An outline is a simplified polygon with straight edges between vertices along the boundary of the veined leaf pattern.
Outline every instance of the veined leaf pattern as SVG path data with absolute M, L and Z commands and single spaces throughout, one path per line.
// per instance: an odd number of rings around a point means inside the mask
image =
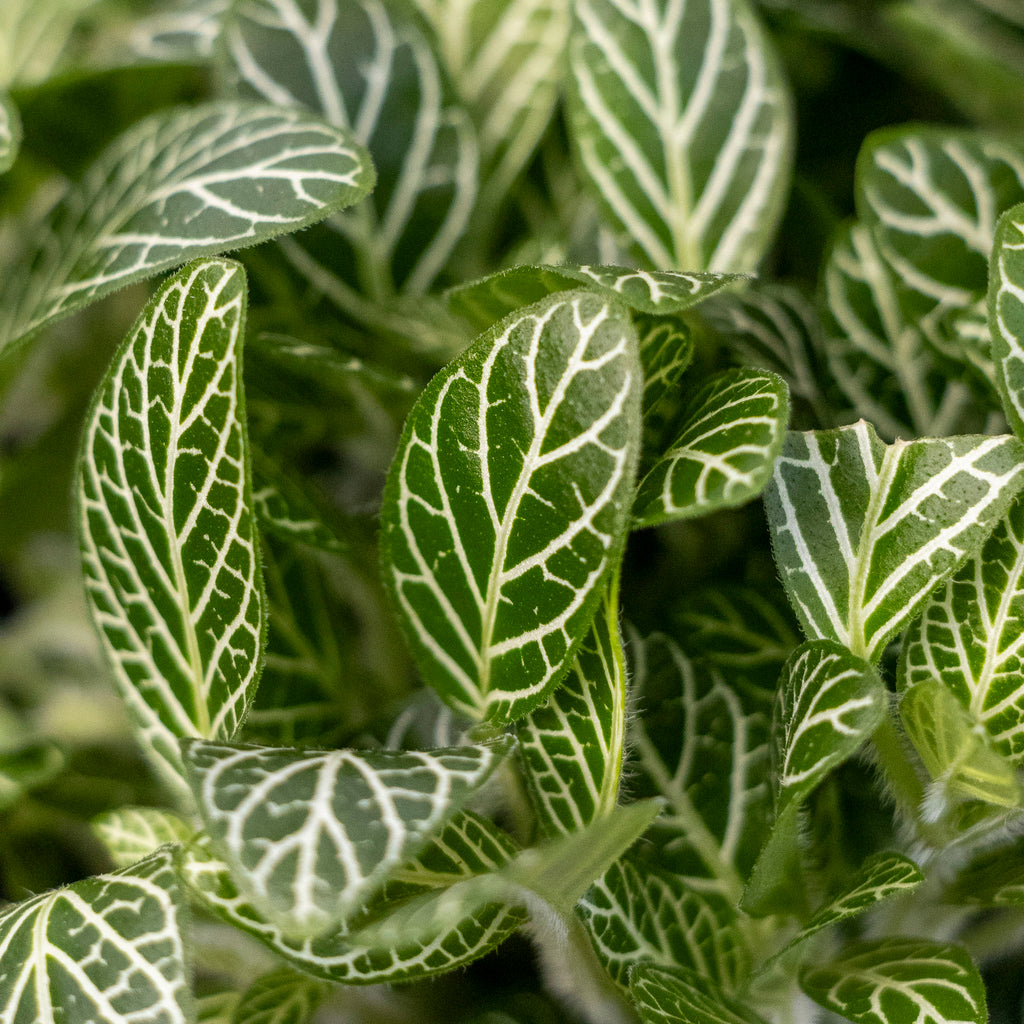
M 382 539 L 384 571 L 424 677 L 451 706 L 473 718 L 507 722 L 531 710 L 565 673 L 622 547 L 639 442 L 641 374 L 635 334 L 625 309 L 587 292 L 559 293 L 498 323 L 432 380 L 411 412 L 385 489 Z
M 997 385 L 1004 410 L 1011 427 L 1018 436 L 1024 437 L 1024 202 L 1006 212 L 998 223 L 991 261 L 988 297 L 988 312 Z
M 257 685 L 263 642 L 263 596 L 252 518 L 240 360 L 246 303 L 245 277 L 241 265 L 228 261 L 202 261 L 188 267 L 159 288 L 119 350 L 99 389 L 86 428 L 79 473 L 79 500 L 83 567 L 91 613 L 114 671 L 114 679 L 147 748 L 169 781 L 187 798 L 177 743 L 179 737 L 229 738 L 235 733 Z
M 700 893 L 688 888 L 678 876 L 645 865 L 641 870 L 626 857 L 613 864 L 592 886 L 577 907 L 598 957 L 616 983 L 628 991 L 630 969 L 637 963 L 649 962 L 665 967 L 684 966 L 713 981 L 727 991 L 736 991 L 749 966 L 749 952 L 736 922 L 736 911 L 720 893 Z
M 349 931 L 345 926 L 320 936 L 299 940 L 287 937 L 258 913 L 241 895 L 226 865 L 215 857 L 207 841 L 193 844 L 181 856 L 180 865 L 185 881 L 206 906 L 224 920 L 258 938 L 277 954 L 309 975 L 330 981 L 357 984 L 406 981 L 441 974 L 475 960 L 497 946 L 525 921 L 526 915 L 520 909 L 492 904 L 465 918 L 443 933 L 424 943 L 406 941 L 387 948 L 365 947 L 349 939 Z M 516 853 L 512 841 L 487 820 L 463 811 L 421 850 L 418 860 L 394 872 L 403 880 L 394 901 L 384 896 L 371 900 L 364 912 L 352 921 L 352 932 L 381 917 L 410 897 L 502 868 Z
M 132 50 L 144 59 L 168 62 L 208 61 L 213 57 L 222 22 L 233 0 L 181 0 L 176 6 L 145 17 L 133 26 L 129 39 Z
M 104 812 L 92 820 L 91 825 L 93 831 L 107 849 L 117 867 L 127 867 L 154 853 L 159 847 L 169 844 L 186 842 L 192 838 L 193 830 L 184 820 L 171 813 L 156 808 L 142 807 L 126 807 Z
M 373 155 L 378 180 L 370 202 L 330 221 L 324 233 L 299 239 L 285 251 L 295 254 L 302 245 L 312 281 L 344 305 L 357 287 L 373 299 L 383 299 L 397 290 L 417 294 L 427 291 L 466 228 L 476 199 L 478 172 L 477 140 L 467 111 L 459 104 L 431 46 L 425 27 L 404 3 L 363 0 L 244 0 L 233 7 L 223 35 L 227 52 L 239 79 L 263 98 L 280 106 L 311 108 L 332 124 L 349 128 Z M 356 266 L 355 280 L 341 268 Z
M 548 834 L 569 833 L 607 815 L 617 802 L 622 770 L 626 712 L 626 670 L 618 622 L 618 580 L 607 589 L 588 633 L 581 644 L 565 681 L 554 690 L 546 703 L 518 722 L 517 733 L 528 785 L 538 811 L 541 826 Z
M 449 748 L 428 752 L 338 750 L 322 752 L 275 747 L 231 746 L 194 741 L 186 744 L 184 754 L 198 804 L 215 847 L 222 851 L 245 896 L 285 934 L 300 936 L 322 933 L 344 921 L 386 881 L 391 871 L 412 857 L 489 775 L 508 748 L 507 743 Z
M 308 1024 L 318 1006 L 331 989 L 326 983 L 286 967 L 278 969 L 257 979 L 242 994 L 232 1016 L 232 1024 Z
M 812 640 L 800 645 L 792 654 L 782 671 L 776 703 L 772 734 L 773 775 L 777 782 L 776 812 L 781 814 L 790 803 L 805 798 L 831 770 L 854 753 L 871 734 L 886 713 L 887 697 L 883 682 L 873 667 L 833 640 Z
M 12 906 L 0 913 L 0 1020 L 14 1023 L 61 1021 L 67 1024 L 133 1024 L 144 1019 L 168 1024 L 187 1024 L 192 1018 L 192 1001 L 181 932 L 186 910 L 169 853 L 164 851 L 126 871 L 91 878 Z
M 830 964 L 806 968 L 800 975 L 801 988 L 817 1002 L 857 1024 L 890 1024 L 894 1021 L 906 1021 L 915 1024 L 982 1024 L 986 1020 L 985 991 L 981 976 L 965 951 L 961 947 L 913 939 L 891 939 L 850 944 Z
M 764 1024 L 764 1020 L 752 1009 L 727 995 L 709 978 L 682 968 L 668 969 L 651 964 L 639 964 L 631 975 L 630 991 L 643 1024 L 677 1024 L 680 1020 L 691 1024 Z
M 765 371 L 741 368 L 713 375 L 691 396 L 681 415 L 682 428 L 669 449 L 640 482 L 633 513 L 638 526 L 650 526 L 673 520 L 703 515 L 720 508 L 740 506 L 758 495 L 767 484 L 784 440 L 789 411 L 787 387 L 782 379 Z
M 16 159 L 21 140 L 22 133 L 20 117 L 17 109 L 7 92 L 0 89 L 0 175 L 9 169 Z
M 658 406 L 661 400 L 673 392 L 681 377 L 693 360 L 694 344 L 691 329 L 682 317 L 639 313 L 634 315 L 634 325 L 637 331 L 644 376 L 644 389 L 642 403 L 642 410 L 645 421 L 649 422 L 652 413 Z
M 770 46 L 745 0 L 663 0 L 639 6 L 619 0 L 582 0 L 576 4 L 570 40 L 571 133 L 583 167 L 613 223 L 632 239 L 634 255 L 655 267 L 685 270 L 747 271 L 755 268 L 771 237 L 786 194 L 793 122 L 788 94 Z
M 790 432 L 765 498 L 776 559 L 793 606 L 808 637 L 838 640 L 857 656 L 873 662 L 880 656 L 884 644 L 916 616 L 931 592 L 979 549 L 1020 489 L 1024 459 L 1022 443 L 1011 437 L 967 436 L 883 444 L 869 424 L 862 422 L 832 431 Z
M 927 600 L 922 617 L 912 625 L 904 642 L 900 671 L 902 687 L 909 688 L 930 679 L 938 679 L 983 726 L 997 749 L 1016 763 L 1024 762 L 1024 634 L 1024 501 L 1018 497 L 996 527 L 979 554 Z
M 67 0 L 40 2 L 36 0 L 7 0 L 4 11 L 4 30 L 0 37 L 0 86 L 37 84 L 48 78 L 60 64 L 60 60 L 78 21 L 88 8 L 96 4 L 96 0 Z
M 304 227 L 363 197 L 373 185 L 373 170 L 366 154 L 348 132 L 294 110 L 221 101 L 207 106 L 154 114 L 122 135 L 101 155 L 78 187 L 71 189 L 39 232 L 42 242 L 26 279 L 10 278 L 3 292 L 10 319 L 0 325 L 0 351 L 42 326 L 134 281 L 194 258 L 254 244 L 281 233 Z

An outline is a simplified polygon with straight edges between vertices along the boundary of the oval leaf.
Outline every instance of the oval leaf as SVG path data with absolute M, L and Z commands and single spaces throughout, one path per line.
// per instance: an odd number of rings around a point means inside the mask
M 535 707 L 566 672 L 600 596 L 602 582 L 620 557 L 638 448 L 642 376 L 633 329 L 626 311 L 591 293 L 560 293 L 497 324 L 433 379 L 410 414 L 385 490 L 382 523 L 383 568 L 423 675 L 450 706 L 478 720 L 509 721 Z
M 240 359 L 246 304 L 245 275 L 240 265 L 229 261 L 203 261 L 185 269 L 158 290 L 117 353 L 100 386 L 87 422 L 79 471 L 79 495 L 82 556 L 89 605 L 119 688 L 146 748 L 169 781 L 187 797 L 176 739 L 185 736 L 227 738 L 235 734 L 258 682 L 264 630 L 262 585 L 252 517 Z
M 1003 407 L 1011 427 L 1018 436 L 1024 437 L 1024 202 L 1005 213 L 999 220 L 990 266 L 988 298 L 989 321 L 992 334 L 992 351 L 996 367 L 996 380 Z

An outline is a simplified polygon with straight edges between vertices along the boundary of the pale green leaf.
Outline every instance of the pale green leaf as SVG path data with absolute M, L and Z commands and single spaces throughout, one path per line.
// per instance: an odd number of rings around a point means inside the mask
M 775 556 L 789 597 L 808 637 L 836 640 L 867 661 L 878 660 L 886 643 L 919 613 L 929 594 L 978 550 L 1020 489 L 1024 467 L 1024 446 L 1011 437 L 966 436 L 884 444 L 864 421 L 832 431 L 790 432 L 765 497 Z
M 625 309 L 585 291 L 555 294 L 495 325 L 431 381 L 410 415 L 386 486 L 382 514 L 382 553 L 385 574 L 423 676 L 453 708 L 472 717 L 500 722 L 519 717 L 539 703 L 565 673 L 622 549 L 638 449 L 642 377 L 635 335 Z
M 786 197 L 793 123 L 789 96 L 774 53 L 745 0 L 659 0 L 641 7 L 618 0 L 583 0 L 575 5 L 570 42 L 571 134 L 584 171 L 612 222 L 630 238 L 634 255 L 651 266 L 668 269 L 744 272 L 755 268 L 769 243 Z
M 549 835 L 571 832 L 607 815 L 617 802 L 621 780 L 626 714 L 626 670 L 618 623 L 618 580 L 609 586 L 564 682 L 553 691 L 546 704 L 534 710 L 517 724 L 517 735 L 526 778 L 542 829 Z
M 186 842 L 192 838 L 194 831 L 185 821 L 170 812 L 151 807 L 126 807 L 114 810 L 105 811 L 92 820 L 91 826 L 94 833 L 104 845 L 117 867 L 127 867 L 148 856 L 164 845 Z
M 142 59 L 172 63 L 209 61 L 213 56 L 222 21 L 233 0 L 179 0 L 175 5 L 144 17 L 132 26 L 129 43 L 133 51 Z
M 191 845 L 180 858 L 183 877 L 203 904 L 227 922 L 257 937 L 281 957 L 310 975 L 330 981 L 357 984 L 404 981 L 440 974 L 469 963 L 493 949 L 524 922 L 524 912 L 497 903 L 484 907 L 475 915 L 462 918 L 440 936 L 421 944 L 406 938 L 387 948 L 359 945 L 345 927 L 321 936 L 299 940 L 289 938 L 262 917 L 241 895 L 225 864 L 212 855 L 208 842 Z M 361 928 L 400 907 L 401 901 L 427 891 L 440 890 L 478 874 L 487 874 L 507 863 L 516 851 L 509 838 L 486 820 L 463 811 L 423 848 L 417 861 L 398 870 L 401 891 L 393 900 L 385 896 L 371 900 L 366 909 L 352 921 L 353 929 Z
M 857 1024 L 983 1024 L 986 1020 L 985 989 L 977 969 L 963 948 L 917 939 L 889 939 L 880 941 L 849 944 L 830 964 L 806 968 L 800 975 L 800 985 L 817 1003 Z
M 667 450 L 640 483 L 634 507 L 636 525 L 646 527 L 670 521 L 704 515 L 721 508 L 736 507 L 756 497 L 767 484 L 785 437 L 789 411 L 787 386 L 781 378 L 765 371 L 742 368 L 711 375 L 689 398 L 680 416 L 681 429 Z
M 171 784 L 187 798 L 176 739 L 183 736 L 231 738 L 245 714 L 258 680 L 264 633 L 262 587 L 252 518 L 240 361 L 246 306 L 246 279 L 239 263 L 203 260 L 182 270 L 158 290 L 119 349 L 98 390 L 86 427 L 79 472 L 79 510 L 83 567 L 91 613 L 114 672 L 114 680 L 139 731 L 143 745 Z
M 27 277 L 13 276 L 3 290 L 7 318 L 0 326 L 0 351 L 48 323 L 130 283 L 191 259 L 254 244 L 281 233 L 305 227 L 364 196 L 373 185 L 373 170 L 365 153 L 349 133 L 298 111 L 222 101 L 204 106 L 154 114 L 119 137 L 94 163 L 81 184 L 71 189 L 38 232 L 38 254 L 25 262 Z
M 833 768 L 854 754 L 881 721 L 887 710 L 887 694 L 883 682 L 873 667 L 833 640 L 812 640 L 801 645 L 793 652 L 782 671 L 775 708 L 772 733 L 773 776 L 776 781 L 776 811 L 781 814 L 791 802 L 804 800 Z
M 977 722 L 983 726 L 995 748 L 1018 764 L 1024 759 L 1024 665 L 1022 659 L 1024 620 L 1024 501 L 1018 498 L 995 528 L 978 555 L 929 598 L 921 618 L 911 626 L 903 645 L 900 667 L 901 687 L 907 689 L 931 679 L 940 680 Z
M 76 25 L 89 8 L 97 6 L 98 0 L 5 0 L 3 22 L 0 26 L 0 89 L 15 84 L 23 86 L 36 84 L 45 80 L 58 68 Z
M 992 352 L 996 368 L 996 381 L 1003 407 L 1011 427 L 1018 436 L 1024 437 L 1024 202 L 1003 214 L 997 226 L 991 261 L 988 295 L 989 322 L 992 334 Z
M 11 1024 L 40 1024 L 59 1020 L 63 1024 L 133 1024 L 142 1020 L 173 1024 L 188 1024 L 192 1019 L 192 1000 L 181 930 L 187 911 L 168 852 L 162 852 L 126 871 L 91 878 L 12 906 L 0 912 L 0 1019 Z
M 233 1024 L 234 1011 L 240 1001 L 241 993 L 237 992 L 222 991 L 203 995 L 196 998 L 196 1024 Z
M 448 748 L 429 752 L 335 750 L 324 752 L 274 747 L 234 746 L 186 741 L 183 752 L 198 805 L 216 849 L 221 850 L 247 899 L 285 934 L 308 937 L 324 932 L 348 918 L 385 883 L 393 870 L 413 856 L 487 778 L 508 749 L 508 743 Z
M 373 156 L 378 182 L 370 200 L 286 248 L 310 281 L 357 318 L 375 317 L 356 292 L 378 301 L 401 291 L 414 294 L 426 292 L 447 261 L 468 224 L 476 198 L 478 173 L 477 141 L 468 113 L 458 101 L 432 49 L 425 27 L 405 4 L 378 0 L 243 0 L 233 5 L 222 39 L 233 70 L 248 89 L 278 106 L 311 108 L 332 124 L 351 129 Z M 354 278 L 346 268 L 356 267 Z
M 736 991 L 749 970 L 750 953 L 737 923 L 737 911 L 721 893 L 701 893 L 689 888 L 678 876 L 646 865 L 636 866 L 628 856 L 613 864 L 592 886 L 577 907 L 598 957 L 617 985 L 628 990 L 630 969 L 637 963 L 647 962 L 666 967 L 683 966 L 713 981 L 727 991 Z
M 15 162 L 21 142 L 22 132 L 20 117 L 17 108 L 7 93 L 0 88 L 0 175 L 8 170 Z
M 285 967 L 276 970 L 259 978 L 248 987 L 235 1007 L 230 1024 L 309 1024 L 317 1007 L 331 989 L 326 983 Z
M 650 964 L 639 964 L 630 977 L 630 990 L 643 1024 L 678 1024 L 682 1021 L 692 1024 L 764 1024 L 763 1019 L 751 1008 L 728 996 L 709 978 L 693 971 L 677 968 L 670 970 Z

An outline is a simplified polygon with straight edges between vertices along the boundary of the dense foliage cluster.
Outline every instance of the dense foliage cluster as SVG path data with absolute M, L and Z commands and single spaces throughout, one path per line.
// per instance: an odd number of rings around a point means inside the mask
M 6 1024 L 637 1024 L 971 1024 L 1020 1020 L 1024 997 L 1024 8 L 1008 0 L 4 0 L 0 24 L 0 1020 Z

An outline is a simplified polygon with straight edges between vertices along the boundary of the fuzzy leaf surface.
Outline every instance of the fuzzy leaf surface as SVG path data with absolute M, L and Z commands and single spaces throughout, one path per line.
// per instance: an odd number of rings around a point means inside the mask
M 830 964 L 808 968 L 800 973 L 800 985 L 809 996 L 821 1005 L 858 1024 L 980 1024 L 987 1020 L 984 985 L 977 969 L 963 948 L 915 939 L 888 939 L 879 941 L 849 944 Z
M 245 275 L 239 263 L 209 259 L 186 267 L 158 290 L 119 349 L 102 382 L 86 426 L 79 472 L 79 508 L 83 566 L 89 604 L 118 687 L 146 748 L 170 783 L 185 793 L 177 741 L 181 737 L 229 738 L 235 733 L 257 686 L 263 643 L 263 597 L 252 515 L 240 359 L 246 307 Z
M 410 414 L 386 485 L 382 515 L 382 555 L 385 575 L 423 675 L 449 705 L 471 717 L 499 722 L 515 719 L 536 706 L 565 673 L 622 548 L 639 442 L 641 375 L 635 334 L 626 310 L 586 291 L 557 294 L 496 324 L 432 380 Z
M 80 184 L 71 189 L 39 232 L 41 243 L 25 279 L 13 275 L 2 292 L 9 318 L 0 323 L 0 352 L 38 328 L 130 283 L 195 258 L 261 242 L 275 235 L 305 227 L 364 197 L 375 180 L 368 156 L 349 133 L 296 110 L 221 101 L 213 104 L 151 115 L 118 138 L 97 160 Z
M 693 1024 L 764 1024 L 763 1019 L 749 1007 L 727 996 L 712 980 L 693 971 L 678 968 L 670 970 L 650 964 L 639 964 L 631 974 L 630 991 L 643 1024 L 678 1024 L 681 1020 Z
M 771 47 L 745 0 L 663 0 L 639 6 L 616 0 L 585 0 L 576 4 L 570 40 L 571 134 L 584 171 L 615 227 L 631 240 L 633 255 L 658 268 L 739 272 L 753 270 L 770 240 L 787 190 L 793 120 L 788 93 Z
M 638 526 L 651 526 L 670 521 L 704 515 L 721 508 L 740 506 L 758 495 L 767 484 L 785 437 L 789 410 L 787 385 L 780 377 L 765 371 L 741 368 L 713 375 L 691 396 L 681 416 L 683 427 L 669 449 L 640 482 L 633 514 Z
M 185 745 L 184 754 L 195 796 L 215 847 L 223 852 L 243 891 L 258 909 L 285 933 L 303 937 L 322 933 L 344 921 L 385 882 L 392 870 L 411 858 L 490 774 L 507 751 L 508 743 L 450 748 L 427 752 L 337 750 L 322 752 L 274 747 L 232 746 L 194 741 Z
M 192 1000 L 181 930 L 187 910 L 168 852 L 162 852 L 126 871 L 94 877 L 8 907 L 0 915 L 0 1019 L 13 1024 L 60 1021 L 64 1024 L 132 1024 L 141 1020 L 173 1024 L 189 1024 L 192 1018 Z
M 1024 202 L 1003 214 L 998 223 L 990 266 L 988 301 L 989 322 L 992 335 L 992 352 L 996 368 L 996 381 L 1004 411 L 1013 430 L 1019 436 L 1024 437 Z
M 790 599 L 807 636 L 838 640 L 857 656 L 872 662 L 879 657 L 886 642 L 916 617 L 931 591 L 977 551 L 1021 487 L 1024 446 L 1011 437 L 967 436 L 883 444 L 869 424 L 862 422 L 830 431 L 790 432 L 765 497 L 775 555 Z

